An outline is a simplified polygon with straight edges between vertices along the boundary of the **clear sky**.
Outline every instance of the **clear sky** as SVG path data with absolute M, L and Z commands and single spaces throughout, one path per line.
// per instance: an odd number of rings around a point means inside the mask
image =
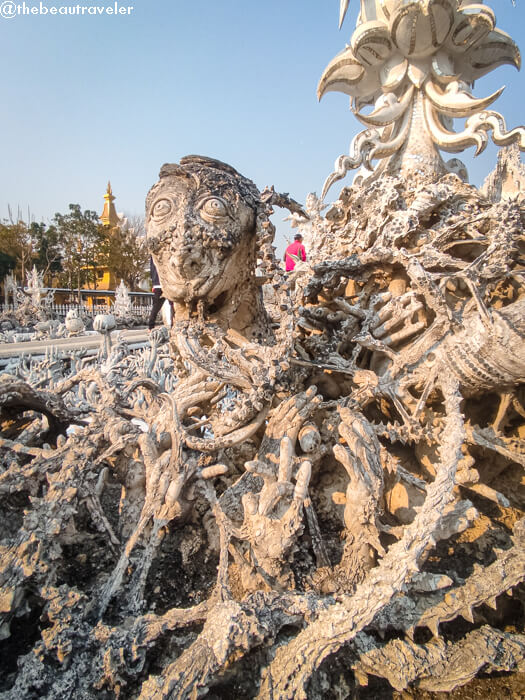
M 8 204 L 37 220 L 49 221 L 55 212 L 66 212 L 70 202 L 101 212 L 107 179 L 111 180 L 118 211 L 142 215 L 146 191 L 155 182 L 161 165 L 192 153 L 212 156 L 228 162 L 262 188 L 271 184 L 302 202 L 309 191 L 319 192 L 337 157 L 347 152 L 352 137 L 362 128 L 349 112 L 348 96 L 330 92 L 319 104 L 316 97 L 317 82 L 326 65 L 348 42 L 355 23 L 358 0 L 350 0 L 350 11 L 342 30 L 338 31 L 339 0 L 200 0 L 118 0 L 119 7 L 133 7 L 129 14 L 88 16 L 24 15 L 0 19 L 0 43 L 3 52 L 1 128 L 2 140 L 0 187 L 0 219 L 7 216 Z M 507 89 L 493 107 L 505 116 L 508 128 L 525 123 L 525 74 L 505 65 L 478 82 L 473 93 L 480 98 L 506 83 Z M 491 5 L 496 12 L 499 28 L 509 33 L 520 45 L 525 27 L 525 0 L 495 0 Z M 459 155 L 468 164 L 471 181 L 479 185 L 495 164 L 496 148 L 489 146 L 484 154 L 473 161 L 470 155 Z M 115 0 L 43 0 L 44 7 L 80 4 L 114 7 Z M 280 249 L 288 226 L 279 222 L 287 213 L 277 209 Z M 39 0 L 25 0 L 26 7 L 39 7 Z

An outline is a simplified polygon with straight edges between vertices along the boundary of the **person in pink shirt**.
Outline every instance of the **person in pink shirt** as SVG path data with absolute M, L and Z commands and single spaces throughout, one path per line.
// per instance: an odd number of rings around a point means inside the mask
M 306 254 L 304 245 L 302 243 L 302 234 L 298 233 L 294 237 L 294 242 L 287 246 L 284 256 L 285 266 L 286 272 L 291 272 L 295 267 L 295 265 L 299 260 L 306 261 Z

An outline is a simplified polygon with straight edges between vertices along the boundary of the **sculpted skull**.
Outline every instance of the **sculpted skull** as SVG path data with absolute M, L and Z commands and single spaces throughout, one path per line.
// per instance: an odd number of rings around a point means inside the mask
M 175 303 L 176 316 L 180 317 L 194 310 L 199 300 L 212 313 L 226 306 L 234 306 L 241 291 L 249 296 L 250 281 L 254 274 L 256 258 L 256 221 L 260 198 L 259 192 L 253 183 L 239 174 L 230 166 L 216 160 L 199 156 L 187 156 L 177 164 L 166 164 L 161 169 L 159 182 L 152 187 L 146 199 L 146 224 L 149 246 L 158 271 L 164 296 Z

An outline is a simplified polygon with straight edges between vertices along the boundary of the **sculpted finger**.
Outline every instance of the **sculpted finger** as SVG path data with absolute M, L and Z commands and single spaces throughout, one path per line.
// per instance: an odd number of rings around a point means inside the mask
M 274 483 L 269 485 L 261 491 L 259 499 L 259 507 L 258 511 L 260 515 L 267 516 L 274 508 L 282 497 L 286 492 L 287 486 L 292 487 L 290 485 L 282 484 Z
M 275 470 L 273 466 L 267 463 L 257 460 L 253 460 L 245 463 L 245 469 L 251 473 L 255 474 L 264 478 L 265 480 L 269 477 L 275 478 Z
M 317 388 L 314 386 L 310 386 L 307 390 L 296 395 L 286 402 L 287 414 L 286 419 L 293 421 L 308 407 L 308 405 L 314 398 L 317 392 Z
M 294 492 L 294 500 L 304 501 L 307 496 L 309 483 L 311 476 L 311 470 L 312 466 L 310 462 L 306 460 L 301 465 L 297 474 L 296 480 L 296 484 Z
M 352 427 L 345 423 L 341 423 L 339 426 L 339 433 L 346 443 L 348 447 L 351 451 L 355 452 L 357 447 L 357 441 L 359 440 L 359 436 L 356 433 Z
M 336 458 L 343 466 L 351 478 L 355 472 L 353 461 L 350 456 L 349 452 L 341 445 L 335 445 L 333 448 L 333 453 Z
M 280 445 L 280 456 L 278 480 L 280 483 L 284 482 L 288 482 L 291 480 L 294 451 L 294 447 L 291 439 L 287 436 L 282 438 Z
M 203 468 L 200 474 L 201 478 L 206 479 L 210 479 L 222 475 L 226 474 L 228 472 L 228 468 L 226 465 L 217 463 L 217 464 L 207 467 Z

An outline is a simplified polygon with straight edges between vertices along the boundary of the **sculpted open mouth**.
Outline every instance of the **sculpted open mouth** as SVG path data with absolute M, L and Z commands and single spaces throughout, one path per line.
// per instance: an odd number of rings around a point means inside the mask
M 226 261 L 220 261 L 210 252 L 198 247 L 194 247 L 190 249 L 182 249 L 179 255 L 173 256 L 165 270 L 167 277 L 165 281 L 168 295 L 177 298 L 205 297 L 220 282 Z

